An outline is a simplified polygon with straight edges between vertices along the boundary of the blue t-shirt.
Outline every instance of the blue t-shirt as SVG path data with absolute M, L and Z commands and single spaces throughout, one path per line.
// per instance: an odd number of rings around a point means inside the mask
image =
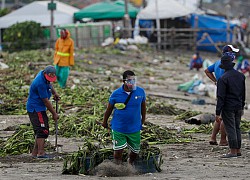
M 192 68 L 193 68 L 193 65 L 196 64 L 201 64 L 202 66 L 203 62 L 203 61 L 201 57 L 196 58 L 198 59 L 192 59 L 191 58 L 189 67 Z
M 250 65 L 247 59 L 244 59 L 242 62 L 237 64 L 237 66 L 236 70 L 247 70 Z
M 207 68 L 210 73 L 214 72 L 216 80 L 218 80 L 224 73 L 225 72 L 223 68 L 222 70 L 219 66 L 221 64 L 221 60 L 217 60 L 216 62 Z
M 40 71 L 35 78 L 32 83 L 30 87 L 29 94 L 26 106 L 28 112 L 32 112 L 36 111 L 37 112 L 46 111 L 46 107 L 42 99 L 47 98 L 49 99 L 51 96 L 51 89 L 52 89 L 51 85 L 45 78 L 43 74 L 43 71 Z
M 111 121 L 111 125 L 112 129 L 118 132 L 125 133 L 134 133 L 140 131 L 142 126 L 141 121 L 141 104 L 146 100 L 146 96 L 145 92 L 143 88 L 137 86 L 135 91 L 134 90 L 128 103 L 127 104 L 125 109 L 121 110 L 119 110 L 114 107 L 114 111 L 113 116 Z M 111 95 L 109 99 L 109 103 L 113 105 L 116 103 L 123 103 L 127 100 L 128 95 L 124 89 L 123 88 L 124 84 L 122 86 L 114 91 Z

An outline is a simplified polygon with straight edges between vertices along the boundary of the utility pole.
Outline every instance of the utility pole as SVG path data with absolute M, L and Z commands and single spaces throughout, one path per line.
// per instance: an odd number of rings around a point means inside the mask
M 203 0 L 200 0 L 199 5 L 199 9 L 202 9 L 203 7 Z
M 143 2 L 142 7 L 145 8 L 147 4 L 146 0 L 143 0 Z
M 159 14 L 158 10 L 159 12 L 158 7 L 158 0 L 155 0 L 156 14 L 156 22 L 157 36 L 157 49 L 159 50 L 160 49 L 161 39 L 160 24 Z
M 52 44 L 54 40 L 54 10 L 56 10 L 56 3 L 54 3 L 54 0 L 51 0 L 50 4 L 49 2 L 48 5 L 48 10 L 52 11 L 51 12 L 51 17 L 50 32 L 50 46 L 52 49 L 53 45 Z
M 2 0 L 1 7 L 2 11 L 5 7 L 5 0 Z
M 231 42 L 230 41 L 230 17 L 231 7 L 228 3 L 226 6 L 227 20 L 227 43 Z
M 52 7 L 51 9 L 51 19 L 50 32 L 50 40 L 51 46 L 49 47 L 52 47 L 52 43 L 54 38 L 53 37 L 53 33 L 54 19 L 54 11 Z M 51 4 L 55 3 L 53 2 L 55 1 L 51 0 Z
M 125 27 L 124 36 L 126 38 L 130 38 L 131 36 L 131 32 L 129 31 L 130 23 L 130 19 L 128 11 L 128 0 L 125 0 L 125 8 L 124 23 L 124 29 Z

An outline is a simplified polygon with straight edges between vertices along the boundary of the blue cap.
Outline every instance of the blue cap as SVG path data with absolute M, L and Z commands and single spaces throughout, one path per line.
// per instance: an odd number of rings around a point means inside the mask
M 48 81 L 52 82 L 56 81 L 56 70 L 54 66 L 50 65 L 48 66 L 44 69 L 45 77 Z

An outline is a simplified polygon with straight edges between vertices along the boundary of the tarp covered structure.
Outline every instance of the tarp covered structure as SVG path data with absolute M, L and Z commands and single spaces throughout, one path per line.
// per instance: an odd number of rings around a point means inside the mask
M 228 43 L 227 36 L 227 29 L 228 23 L 226 19 L 222 17 L 217 16 L 205 15 L 192 14 L 190 17 L 189 22 L 192 28 L 198 27 L 200 30 L 197 35 L 197 41 L 200 41 L 197 47 L 199 49 L 197 50 L 202 50 L 215 52 L 217 51 L 215 47 L 213 45 L 209 46 L 205 45 L 206 44 L 212 44 L 211 40 L 215 43 Z M 203 37 L 204 33 L 207 33 L 211 39 L 210 41 L 208 37 L 203 40 L 202 39 L 202 35 Z M 232 31 L 236 24 L 230 23 L 229 23 L 229 27 Z M 230 33 L 230 38 L 229 42 L 232 42 L 233 33 Z
M 8 28 L 9 27 L 14 24 L 23 22 L 28 21 L 34 21 L 41 24 L 41 26 L 47 27 L 50 26 L 51 22 L 51 12 L 52 11 L 48 10 L 48 4 L 52 1 L 35 1 L 31 3 L 4 16 L 0 18 L 0 29 Z M 54 10 L 54 25 L 58 25 L 65 24 L 73 23 L 73 13 L 79 11 L 79 9 L 63 3 L 56 1 L 53 2 L 56 3 L 56 10 Z
M 148 5 L 138 13 L 138 18 L 141 19 L 163 19 L 174 18 L 179 17 L 186 16 L 192 13 L 192 11 L 175 0 L 150 0 L 148 3 Z M 157 3 L 157 7 L 156 5 Z
M 76 21 L 80 21 L 84 18 L 90 18 L 95 20 L 114 19 L 121 19 L 124 17 L 125 13 L 125 3 L 122 1 L 117 1 L 113 2 L 109 1 L 105 1 L 105 2 L 96 3 L 86 7 L 75 13 L 74 14 L 74 18 Z M 135 18 L 137 14 L 139 11 L 139 9 L 135 7 L 130 4 L 128 4 L 128 13 L 130 17 L 131 18 Z

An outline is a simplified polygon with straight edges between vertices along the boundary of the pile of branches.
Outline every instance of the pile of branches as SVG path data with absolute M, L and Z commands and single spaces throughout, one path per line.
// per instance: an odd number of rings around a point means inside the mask
M 108 159 L 112 161 L 113 160 L 113 149 L 111 148 L 101 148 L 100 144 L 97 144 L 89 140 L 85 139 L 83 146 L 76 152 L 73 153 L 69 155 L 64 159 L 64 163 L 63 167 L 62 174 L 69 174 L 73 175 L 82 174 L 88 175 L 86 174 L 92 174 L 95 167 L 97 166 L 105 160 Z M 145 142 L 141 144 L 141 150 L 137 158 L 137 160 L 142 160 L 146 162 L 146 163 L 149 162 L 150 158 L 153 158 L 153 163 L 155 167 L 155 168 L 159 173 L 161 170 L 161 166 L 163 162 L 162 157 L 161 151 L 158 147 L 150 146 Z M 127 149 L 125 149 L 123 154 L 122 161 L 126 163 L 129 156 L 129 153 Z

